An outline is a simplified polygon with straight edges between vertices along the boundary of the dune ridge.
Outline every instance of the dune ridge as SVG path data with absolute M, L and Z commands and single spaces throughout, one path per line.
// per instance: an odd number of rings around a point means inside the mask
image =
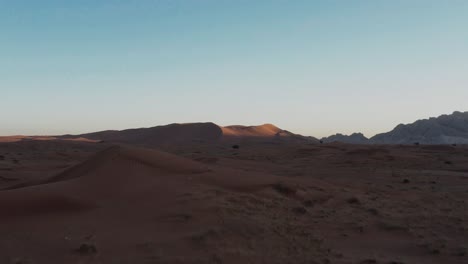
M 221 127 L 224 136 L 247 137 L 271 137 L 279 135 L 279 133 L 285 131 L 272 124 L 264 124 L 257 126 L 248 126 L 236 125 Z
M 172 145 L 180 145 L 204 143 L 214 143 L 226 140 L 237 139 L 276 140 L 301 141 L 318 142 L 318 140 L 312 137 L 307 137 L 284 130 L 272 124 L 266 124 L 255 126 L 249 126 L 235 125 L 222 127 L 210 122 L 206 123 L 189 123 L 181 124 L 177 123 L 166 125 L 147 128 L 140 128 L 121 130 L 109 130 L 83 134 L 75 135 L 49 136 L 22 136 L 0 137 L 0 142 L 14 142 L 30 140 L 64 140 L 82 142 L 100 143 L 105 142 L 124 144 L 131 144 L 146 147 L 154 147 Z
M 61 138 L 75 138 L 79 137 L 94 140 L 119 143 L 134 144 L 143 144 L 146 146 L 154 146 L 170 144 L 182 144 L 202 142 L 210 142 L 218 140 L 222 135 L 221 129 L 215 124 L 210 122 L 208 123 L 192 123 L 180 124 L 176 123 L 162 126 L 158 126 L 147 128 L 141 128 L 121 130 L 112 130 L 76 135 L 69 135 L 61 136 Z

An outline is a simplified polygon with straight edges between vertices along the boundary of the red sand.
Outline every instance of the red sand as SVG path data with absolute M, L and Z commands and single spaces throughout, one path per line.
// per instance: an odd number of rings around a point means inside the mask
M 165 145 L 157 151 L 135 146 L 49 140 L 45 141 L 23 141 L 0 144 L 0 229 L 0 263 L 282 263 L 467 263 L 468 212 L 466 203 L 468 196 L 468 148 L 461 146 L 361 146 L 337 144 L 314 145 L 282 143 L 268 144 L 251 142 L 233 150 L 228 143 Z

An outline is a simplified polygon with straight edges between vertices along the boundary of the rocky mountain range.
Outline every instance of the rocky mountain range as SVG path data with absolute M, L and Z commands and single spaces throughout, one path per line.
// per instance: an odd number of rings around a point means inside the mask
M 327 137 L 320 139 L 324 143 L 341 142 L 355 144 L 364 144 L 369 143 L 369 139 L 366 137 L 361 133 L 354 133 L 350 135 L 345 135 L 338 133 L 337 134 Z
M 321 141 L 325 143 L 330 142 L 338 142 L 358 144 L 468 144 L 468 112 L 459 112 L 457 111 L 449 115 L 442 115 L 438 117 L 434 117 L 427 119 L 417 120 L 416 122 L 409 124 L 400 124 L 390 131 L 385 133 L 378 134 L 368 139 L 358 132 L 349 136 L 340 134 L 338 134 L 328 137 L 322 138 Z

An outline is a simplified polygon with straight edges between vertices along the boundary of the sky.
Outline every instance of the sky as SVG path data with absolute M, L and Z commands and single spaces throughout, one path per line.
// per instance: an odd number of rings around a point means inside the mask
M 301 134 L 319 137 L 337 133 L 361 132 L 368 136 L 388 131 L 400 123 L 410 123 L 418 119 L 468 110 L 468 1 L 391 0 L 293 0 L 75 0 L 0 0 L 0 135 L 38 135 L 75 134 L 102 130 L 157 126 L 171 123 L 212 122 L 220 125 L 272 123 L 282 128 Z

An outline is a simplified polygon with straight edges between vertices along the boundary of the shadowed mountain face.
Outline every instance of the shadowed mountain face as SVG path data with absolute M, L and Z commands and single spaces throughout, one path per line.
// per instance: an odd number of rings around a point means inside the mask
M 365 137 L 362 133 L 354 133 L 351 135 L 347 135 L 339 134 L 340 133 L 327 137 L 322 138 L 321 141 L 325 143 L 338 142 L 348 143 L 355 144 L 365 144 L 369 143 L 369 139 Z
M 412 144 L 417 142 L 423 144 L 468 144 L 468 112 L 455 112 L 450 115 L 443 115 L 436 118 L 431 118 L 417 121 L 411 124 L 405 125 L 401 124 L 389 132 L 376 135 L 369 140 L 373 143 L 388 144 Z
M 394 128 L 392 131 L 375 135 L 375 136 L 369 139 L 360 133 L 356 133 L 349 135 L 338 134 L 322 138 L 321 141 L 325 143 L 336 142 L 355 144 L 412 144 L 416 143 L 425 144 L 468 144 L 468 112 L 455 112 L 450 115 L 442 115 L 436 118 L 423 119 L 410 124 L 401 124 Z

